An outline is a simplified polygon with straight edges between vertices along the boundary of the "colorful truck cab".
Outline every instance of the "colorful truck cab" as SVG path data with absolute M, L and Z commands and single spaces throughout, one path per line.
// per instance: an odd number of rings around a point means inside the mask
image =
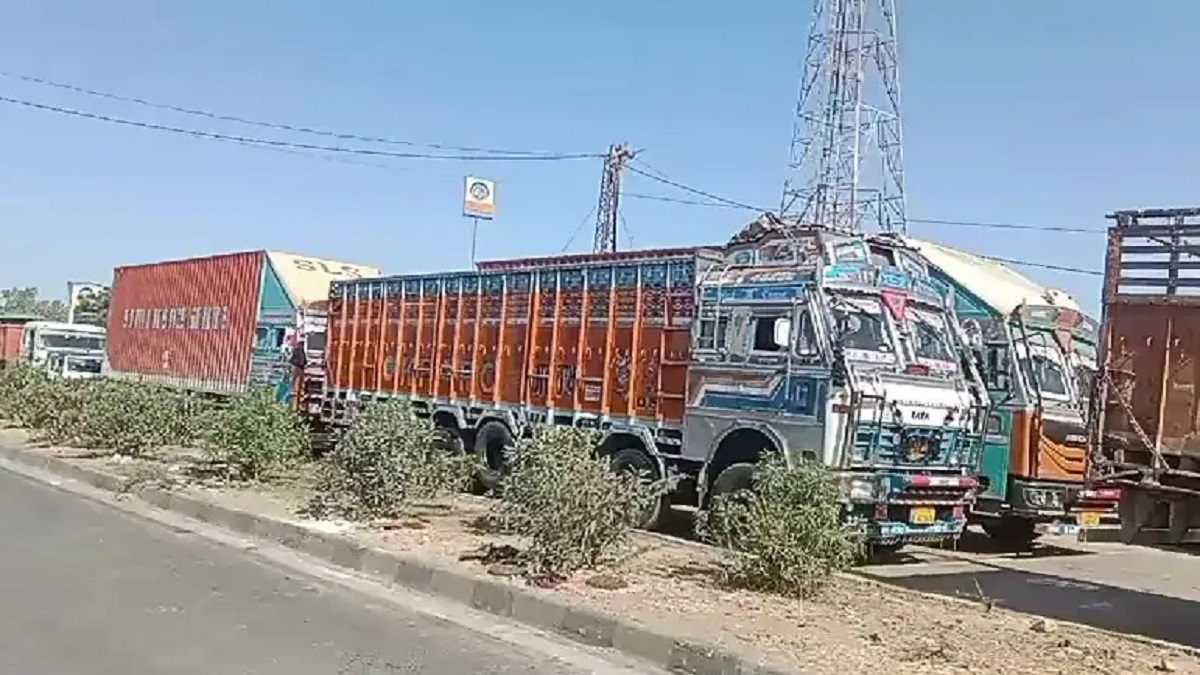
M 1088 433 L 1085 420 L 1096 362 L 1098 323 L 1084 314 L 1070 295 L 1041 286 L 1002 264 L 938 244 L 910 239 L 909 243 L 928 261 L 934 280 L 945 296 L 952 299 L 957 316 L 975 345 L 977 362 L 993 402 L 980 473 L 983 487 L 971 517 L 992 536 L 1012 544 L 1027 544 L 1043 532 L 1070 533 L 1116 527 L 1118 490 L 1085 487 Z
M 600 450 L 618 467 L 672 480 L 676 490 L 642 524 L 652 527 L 670 504 L 706 507 L 714 496 L 750 486 L 755 463 L 767 453 L 821 461 L 839 476 L 847 518 L 885 549 L 911 541 L 951 540 L 962 532 L 973 494 L 987 400 L 951 314 L 933 289 L 888 261 L 890 245 L 818 230 L 782 230 L 755 226 L 724 246 L 486 262 L 473 271 L 340 281 L 332 284 L 329 311 L 326 422 L 344 425 L 361 402 L 397 396 L 409 400 L 479 461 L 481 481 L 488 485 L 500 480 L 504 448 L 539 424 L 589 425 L 605 432 Z

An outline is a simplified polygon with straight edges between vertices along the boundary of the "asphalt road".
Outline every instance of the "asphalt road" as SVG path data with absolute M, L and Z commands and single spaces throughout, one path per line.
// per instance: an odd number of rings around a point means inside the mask
M 953 553 L 911 546 L 899 562 L 861 568 L 858 573 L 911 589 L 968 599 L 984 598 L 1006 608 L 1125 633 L 1136 634 L 1200 648 L 1200 630 L 1196 629 L 1200 608 L 1200 550 L 1165 550 L 1114 543 L 1081 543 L 1067 537 L 1047 537 L 1029 553 L 988 552 L 986 538 L 965 536 L 961 550 Z
M 384 599 L 370 597 L 308 571 L 276 567 L 247 552 L 219 544 L 187 530 L 164 526 L 0 470 L 0 672 L 27 675 L 400 675 L 569 674 L 654 672 L 628 665 L 611 665 L 565 644 L 543 649 L 548 637 L 509 641 Z

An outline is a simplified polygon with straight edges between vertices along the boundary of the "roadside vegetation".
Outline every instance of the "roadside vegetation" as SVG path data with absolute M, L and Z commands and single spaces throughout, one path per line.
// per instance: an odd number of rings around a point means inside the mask
M 478 461 L 473 454 L 447 451 L 443 432 L 398 399 L 367 405 L 321 458 L 313 456 L 306 422 L 263 390 L 219 401 L 153 385 L 109 380 L 62 380 L 20 365 L 0 371 L 0 417 L 28 429 L 48 445 L 85 448 L 94 456 L 149 460 L 166 448 L 183 452 L 191 463 L 185 475 L 215 477 L 224 485 L 256 485 L 303 476 L 305 516 L 348 521 L 369 529 L 402 522 L 419 523 L 429 512 L 452 513 L 473 485 Z M 508 448 L 501 482 L 474 526 L 500 541 L 480 558 L 491 564 L 500 563 L 539 584 L 557 584 L 586 569 L 619 576 L 626 561 L 639 553 L 633 542 L 636 523 L 663 498 L 666 483 L 612 470 L 609 458 L 595 456 L 600 434 L 582 429 L 543 426 Z M 698 523 L 698 535 L 724 550 L 714 576 L 725 586 L 804 597 L 819 593 L 833 574 L 854 564 L 863 553 L 862 543 L 841 524 L 836 482 L 817 463 L 794 466 L 773 458 L 760 465 L 753 490 L 722 497 Z

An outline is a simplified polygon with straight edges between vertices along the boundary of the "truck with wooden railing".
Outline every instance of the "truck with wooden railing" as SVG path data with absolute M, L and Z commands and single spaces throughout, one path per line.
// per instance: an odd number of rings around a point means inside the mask
M 988 399 L 955 318 L 926 277 L 917 257 L 893 240 L 781 225 L 767 219 L 748 226 L 726 246 L 563 256 L 482 263 L 473 271 L 338 281 L 331 286 L 327 345 L 328 385 L 322 416 L 331 425 L 346 425 L 363 402 L 401 396 L 434 420 L 451 446 L 476 454 L 484 486 L 500 481 L 505 448 L 540 424 L 584 425 L 604 432 L 598 452 L 611 458 L 615 468 L 670 482 L 674 492 L 644 516 L 643 525 L 651 528 L 671 504 L 705 508 L 713 497 L 749 487 L 757 460 L 776 452 L 791 462 L 816 461 L 830 468 L 841 482 L 847 519 L 881 549 L 896 548 L 910 541 L 950 541 L 962 533 L 973 497 Z
M 1200 353 L 1200 208 L 1121 210 L 1107 216 L 1115 223 L 1109 228 L 1103 292 L 1099 369 L 1090 430 L 1089 477 L 1097 486 L 1120 487 L 1121 539 L 1128 543 L 1180 543 L 1200 541 Z

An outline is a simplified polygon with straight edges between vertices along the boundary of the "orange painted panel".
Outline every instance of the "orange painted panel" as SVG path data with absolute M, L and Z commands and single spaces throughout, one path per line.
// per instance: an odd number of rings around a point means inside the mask
M 426 398 L 448 398 L 466 403 L 524 405 L 594 413 L 647 417 L 669 422 L 681 422 L 685 405 L 692 313 L 694 309 L 694 260 L 689 252 L 679 252 L 672 257 L 619 260 L 602 264 L 576 264 L 452 274 L 357 280 L 335 284 L 331 292 L 328 346 L 332 387 L 340 389 L 395 391 Z

